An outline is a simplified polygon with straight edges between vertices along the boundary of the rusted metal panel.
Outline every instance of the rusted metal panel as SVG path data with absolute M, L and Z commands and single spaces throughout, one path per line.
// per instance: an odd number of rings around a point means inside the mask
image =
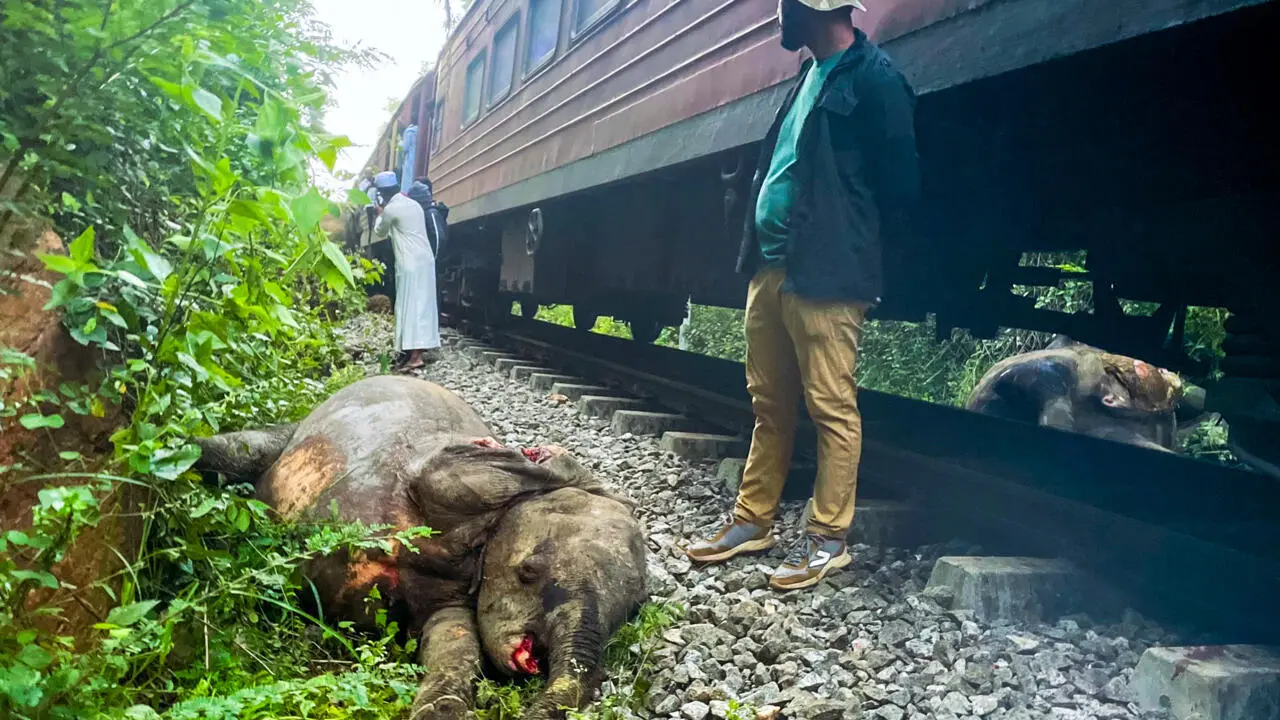
M 512 222 L 505 225 L 502 231 L 502 263 L 500 271 L 499 287 L 503 292 L 518 293 L 532 293 L 539 291 L 546 295 L 546 288 L 535 288 L 536 270 L 533 256 L 527 250 L 525 229 L 518 223 Z
M 769 26 L 777 5 L 769 0 L 678 0 L 674 2 L 639 0 L 620 9 L 619 14 L 576 45 L 563 49 L 555 61 L 486 117 L 440 149 L 433 158 L 433 178 L 442 200 L 454 204 L 599 152 L 688 116 L 672 112 L 628 131 L 624 125 L 611 131 L 604 145 L 595 136 L 594 122 L 665 87 L 712 67 L 723 76 L 719 83 L 708 77 L 708 86 L 741 88 L 737 97 L 762 89 L 795 72 L 796 58 L 784 52 L 759 55 L 764 66 L 745 70 L 722 62 L 741 51 L 744 44 L 762 40 L 774 31 Z M 723 96 L 702 101 L 705 110 L 736 98 Z M 470 56 L 459 56 L 458 65 L 463 66 Z
M 432 159 L 433 179 L 441 199 L 456 204 L 570 163 L 787 80 L 798 70 L 800 58 L 777 47 L 774 21 L 777 3 L 772 0 L 639 0 L 627 4 L 603 26 L 576 45 L 561 48 L 555 60 L 473 125 L 451 137 L 446 127 L 445 141 Z M 899 33 L 973 7 L 981 3 L 929 0 L 876 7 L 861 21 L 876 36 L 882 23 Z M 481 12 L 455 36 L 440 72 L 453 74 L 457 88 L 465 65 L 488 46 L 494 29 L 520 8 L 511 5 L 498 12 L 487 11 L 492 21 L 480 24 Z M 905 6 L 912 13 L 893 12 Z
M 763 87 L 768 87 L 791 78 L 798 69 L 799 62 L 793 57 L 794 67 L 777 60 L 781 50 L 773 33 L 766 33 L 762 37 L 752 36 L 754 43 L 689 76 L 680 75 L 676 81 L 658 88 L 631 104 L 620 108 L 596 121 L 593 128 L 595 147 L 605 149 L 620 145 L 640 135 L 649 133 L 670 125 L 672 117 L 692 117 L 742 98 Z
M 535 177 L 517 182 L 451 207 L 450 222 L 455 223 L 601 185 L 653 169 L 673 165 L 740 146 L 745 138 L 761 137 L 767 129 L 785 93 L 787 85 L 777 85 L 738 101 L 681 121 L 618 146 L 597 153 L 572 163 L 548 169 Z
M 561 297 L 566 293 L 571 269 L 570 256 L 571 248 L 561 233 L 553 231 L 545 233 L 539 242 L 530 247 L 526 217 L 509 217 L 504 223 L 501 230 L 501 264 L 499 272 L 498 287 L 501 291 L 516 294 L 537 294 L 542 297 Z M 553 216 L 547 219 L 549 226 L 566 219 Z

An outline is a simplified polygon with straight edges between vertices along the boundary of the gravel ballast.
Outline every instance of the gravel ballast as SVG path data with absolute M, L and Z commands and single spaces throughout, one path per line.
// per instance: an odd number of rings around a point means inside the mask
M 991 720 L 1165 718 L 1166 713 L 1139 712 L 1128 692 L 1129 677 L 1146 647 L 1175 643 L 1176 639 L 1132 611 L 1104 626 L 1080 614 L 1039 625 L 989 625 L 946 607 L 947 598 L 923 592 L 935 560 L 942 555 L 969 554 L 977 550 L 959 542 L 908 549 L 885 549 L 851 544 L 854 564 L 809 590 L 782 594 L 768 588 L 769 575 L 797 539 L 802 504 L 783 504 L 778 516 L 779 545 L 769 552 L 707 567 L 692 566 L 678 545 L 715 529 L 731 507 L 733 496 L 717 479 L 715 461 L 687 462 L 661 450 L 657 438 L 614 434 L 608 420 L 581 416 L 572 402 L 536 391 L 447 346 L 420 375 L 457 393 L 484 417 L 500 441 L 510 445 L 558 444 L 574 453 L 609 485 L 635 500 L 648 539 L 650 590 L 655 601 L 677 602 L 687 609 L 682 620 L 662 636 L 652 653 L 657 666 L 645 717 L 722 720 L 735 712 L 731 700 L 763 718 L 912 720 L 976 718 Z M 371 336 L 389 331 L 380 317 L 344 331 L 344 344 L 361 350 L 364 363 L 390 345 Z

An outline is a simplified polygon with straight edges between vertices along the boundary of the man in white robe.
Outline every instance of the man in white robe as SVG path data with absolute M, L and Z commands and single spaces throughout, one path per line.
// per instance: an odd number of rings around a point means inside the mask
M 408 372 L 425 365 L 421 352 L 440 347 L 439 320 L 436 287 L 435 259 L 428 239 L 424 211 L 418 203 L 401 193 L 395 173 L 388 170 L 375 176 L 374 185 L 380 200 L 378 208 L 379 215 L 374 227 L 374 237 L 379 240 L 390 238 L 395 256 L 395 346 L 398 353 L 407 351 L 409 355 L 400 369 Z

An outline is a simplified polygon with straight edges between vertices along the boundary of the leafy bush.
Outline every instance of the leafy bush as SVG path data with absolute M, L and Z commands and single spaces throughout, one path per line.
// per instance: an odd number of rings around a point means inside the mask
M 72 337 L 100 359 L 101 373 L 93 383 L 19 395 L 35 361 L 11 349 L 0 349 L 0 378 L 11 401 L 0 409 L 0 421 L 45 434 L 62 466 L 46 468 L 28 461 L 0 469 L 6 489 L 30 482 L 41 485 L 30 528 L 0 533 L 0 716 L 19 718 L 136 718 L 397 717 L 413 698 L 412 644 L 398 645 L 399 629 L 380 615 L 381 637 L 356 638 L 307 614 L 297 599 L 308 590 L 300 569 L 308 559 L 344 548 L 378 548 L 428 532 L 321 522 L 279 523 L 243 488 L 211 489 L 191 469 L 200 454 L 191 437 L 298 418 L 335 389 L 362 376 L 342 355 L 330 324 L 359 306 L 360 284 L 377 280 L 376 266 L 351 263 L 318 227 L 338 207 L 311 186 L 311 167 L 332 164 L 345 141 L 320 129 L 327 76 L 338 64 L 365 60 L 332 46 L 302 0 L 5 0 L 0 15 L 0 229 L 50 216 L 69 243 L 68 252 L 40 258 L 59 277 L 47 308 L 59 310 Z M 73 587 L 58 571 L 78 538 L 109 521 L 138 527 L 141 545 L 117 548 L 122 568 L 86 587 Z M 108 458 L 87 458 L 63 439 L 68 416 L 106 416 L 114 406 L 124 418 Z M 106 591 L 116 604 L 92 629 L 94 643 L 79 648 L 57 620 L 89 590 Z M 137 508 L 105 502 L 129 487 L 141 490 L 146 502 Z

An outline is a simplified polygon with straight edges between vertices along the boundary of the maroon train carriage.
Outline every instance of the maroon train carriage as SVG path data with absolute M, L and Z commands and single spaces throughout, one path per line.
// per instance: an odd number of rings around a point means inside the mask
M 1274 349 L 1275 271 L 1280 268 L 1280 146 L 1275 91 L 1280 65 L 1280 2 L 1253 0 L 871 0 L 856 21 L 896 60 L 918 92 L 917 130 L 926 190 L 921 230 L 894 266 L 879 318 L 917 320 L 934 312 L 940 336 L 959 326 L 987 338 L 1002 326 L 1050 331 L 1176 369 L 1196 370 L 1182 351 L 1181 334 L 1187 305 L 1226 306 L 1243 326 L 1261 327 L 1260 345 Z M 757 147 L 802 59 L 778 46 L 775 0 L 475 0 L 449 39 L 435 68 L 409 95 L 367 169 L 399 168 L 399 134 L 406 124 L 418 129 L 413 175 L 430 175 L 438 199 L 449 206 L 450 244 L 438 262 L 444 302 L 501 316 L 512 302 L 573 304 L 580 328 L 598 314 L 630 321 L 636 339 L 652 340 L 661 327 L 680 323 L 687 301 L 742 308 L 746 281 L 732 271 Z M 1071 315 L 1038 309 L 1012 286 L 1053 286 L 1061 277 L 1056 269 L 1022 265 L 1025 252 L 1085 250 L 1094 311 Z M 1269 357 L 1225 366 L 1245 380 L 1275 372 L 1274 351 Z M 1127 314 L 1121 298 L 1160 303 L 1152 315 Z

